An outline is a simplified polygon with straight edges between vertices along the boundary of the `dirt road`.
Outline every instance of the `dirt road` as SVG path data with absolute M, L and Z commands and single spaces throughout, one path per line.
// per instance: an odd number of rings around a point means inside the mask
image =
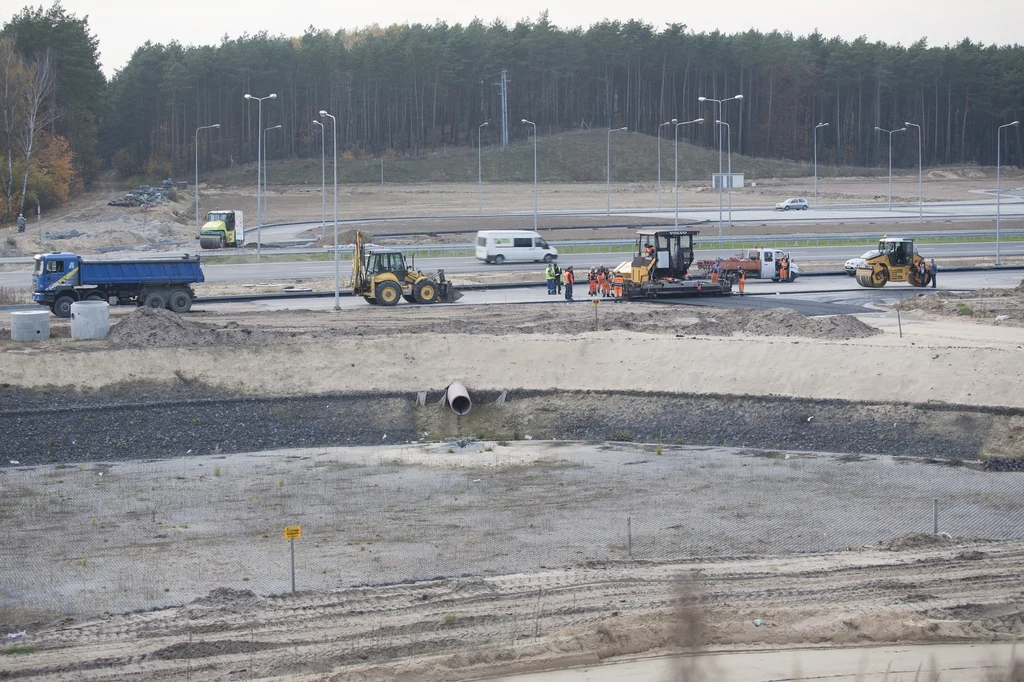
M 435 580 L 410 584 L 262 596 L 243 590 L 220 589 L 183 606 L 147 612 L 64 619 L 30 627 L 33 652 L 4 658 L 5 679 L 148 680 L 278 679 L 287 680 L 468 680 L 514 672 L 595 664 L 615 656 L 661 652 L 689 644 L 695 631 L 710 650 L 731 645 L 781 647 L 795 642 L 862 645 L 873 642 L 1008 642 L 1021 613 L 1017 575 L 1024 553 L 1021 542 L 896 551 L 860 550 L 836 554 L 643 565 L 596 564 L 592 566 L 505 576 Z

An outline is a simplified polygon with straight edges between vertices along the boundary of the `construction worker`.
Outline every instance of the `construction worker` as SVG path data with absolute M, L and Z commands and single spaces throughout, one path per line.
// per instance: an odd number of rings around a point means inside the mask
M 746 273 L 745 269 L 740 268 L 739 273 L 739 278 L 738 282 L 739 290 L 741 297 L 744 293 L 745 287 Z
M 555 274 L 554 265 L 552 264 L 546 268 L 545 275 L 548 291 L 548 295 L 553 295 L 556 293 L 555 286 Z
M 573 287 L 575 280 L 573 266 L 568 266 L 564 274 L 565 298 L 567 302 L 573 302 Z
M 588 282 L 589 288 L 588 295 L 592 297 L 596 296 L 598 291 L 598 276 L 596 268 L 591 268 L 588 273 Z
M 645 246 L 647 257 L 653 260 L 656 256 L 655 249 L 653 245 L 648 242 Z
M 712 285 L 713 284 L 717 284 L 719 277 L 719 266 L 716 264 L 712 265 L 710 275 Z
M 623 295 L 624 282 L 624 278 L 623 274 L 619 272 L 614 272 L 613 278 L 614 296 L 617 298 L 621 298 Z
M 779 276 L 782 281 L 786 281 L 788 277 L 788 259 L 782 258 L 780 261 L 780 267 Z
M 927 285 L 927 266 L 926 261 L 922 258 L 918 263 L 917 267 L 920 283 L 922 287 Z
M 937 268 L 936 262 L 933 257 L 930 261 L 931 284 L 932 288 L 936 288 L 936 284 Z
M 557 294 L 561 294 L 562 290 L 562 278 L 563 272 L 559 265 L 558 265 L 556 261 L 553 265 L 555 278 L 556 292 Z
M 607 268 L 603 265 L 599 267 L 598 275 L 602 298 L 608 298 L 610 295 L 610 274 Z
M 25 218 L 22 213 L 19 213 L 17 219 L 17 230 L 20 234 L 25 232 L 26 222 Z

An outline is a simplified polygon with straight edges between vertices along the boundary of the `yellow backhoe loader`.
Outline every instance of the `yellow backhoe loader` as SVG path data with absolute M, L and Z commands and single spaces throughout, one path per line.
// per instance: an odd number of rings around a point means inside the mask
M 924 287 L 931 283 L 932 275 L 925 266 L 925 260 L 916 252 L 913 239 L 884 237 L 878 241 L 878 248 L 874 255 L 868 258 L 856 269 L 856 281 L 862 286 L 872 288 L 882 287 L 888 282 L 907 282 L 916 287 Z
M 396 305 L 400 297 L 411 303 L 428 304 L 439 302 L 454 302 L 463 297 L 445 277 L 443 269 L 428 276 L 415 269 L 414 262 L 412 268 L 407 268 L 403 253 L 396 249 L 375 249 L 367 251 L 364 245 L 362 234 L 357 232 L 353 258 L 353 293 L 364 298 L 368 303 L 389 306 Z

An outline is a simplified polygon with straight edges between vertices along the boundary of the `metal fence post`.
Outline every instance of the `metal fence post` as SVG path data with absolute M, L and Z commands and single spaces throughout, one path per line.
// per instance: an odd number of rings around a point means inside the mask
M 932 508 L 933 514 L 933 534 L 939 534 L 938 508 L 938 498 L 933 498 L 933 503 Z
M 631 517 L 627 515 L 627 550 L 629 559 L 633 559 L 632 548 L 631 522 Z

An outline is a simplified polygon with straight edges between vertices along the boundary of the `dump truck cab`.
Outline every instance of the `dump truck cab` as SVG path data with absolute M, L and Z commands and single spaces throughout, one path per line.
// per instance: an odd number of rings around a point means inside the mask
M 58 290 L 76 287 L 80 284 L 80 276 L 79 257 L 72 253 L 47 253 L 34 256 L 35 263 L 32 280 L 33 299 L 40 303 L 45 297 L 45 292 L 53 292 Z
M 242 211 L 228 210 L 216 210 L 208 213 L 200 234 L 200 246 L 205 249 L 211 249 L 240 246 L 244 244 L 244 223 Z

